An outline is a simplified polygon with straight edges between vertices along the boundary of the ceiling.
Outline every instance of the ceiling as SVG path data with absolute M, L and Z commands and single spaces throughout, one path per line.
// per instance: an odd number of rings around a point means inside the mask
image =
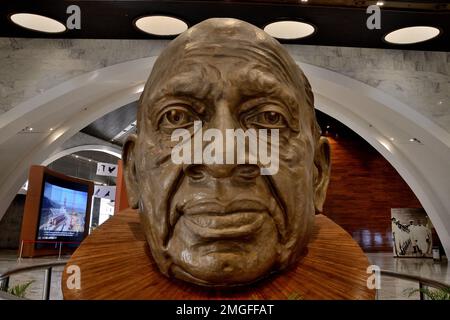
M 450 4 L 448 1 L 438 0 L 418 0 L 414 1 L 406 0 L 397 0 L 391 1 L 387 0 L 383 2 L 382 0 L 384 8 L 395 9 L 405 9 L 428 10 L 440 10 L 445 9 L 450 10 Z M 369 0 L 308 0 L 306 4 L 310 6 L 317 6 L 340 7 L 366 8 L 368 6 L 375 3 L 377 1 Z M 229 0 L 229 2 L 258 3 L 268 3 L 291 4 L 301 4 L 302 0 L 233 0 Z
M 71 176 L 93 181 L 97 184 L 116 185 L 116 177 L 97 175 L 96 171 L 98 162 L 109 163 L 116 164 L 118 159 L 111 155 L 102 152 L 94 151 L 81 151 L 58 159 L 48 165 L 47 167 L 55 171 Z
M 84 38 L 103 39 L 146 39 L 171 38 L 146 34 L 138 30 L 133 24 L 134 20 L 145 15 L 165 15 L 177 17 L 183 20 L 190 26 L 211 17 L 232 17 L 245 20 L 262 28 L 271 22 L 283 19 L 299 20 L 313 24 L 317 30 L 312 36 L 302 39 L 281 41 L 287 43 L 315 45 L 384 48 L 395 48 L 421 50 L 450 51 L 450 2 L 441 0 L 397 1 L 383 1 L 380 30 L 369 30 L 366 26 L 366 21 L 369 16 L 366 12 L 366 7 L 378 1 L 350 0 L 310 0 L 306 3 L 296 0 L 241 0 L 191 1 L 187 0 L 169 1 L 137 0 L 116 1 L 112 0 L 43 0 L 39 1 L 25 0 L 2 0 L 0 12 L 0 37 Z M 55 35 L 26 30 L 10 22 L 9 15 L 20 12 L 40 14 L 65 22 L 69 16 L 66 12 L 67 6 L 77 4 L 81 10 L 81 30 L 69 30 Z M 382 40 L 385 34 L 397 29 L 415 25 L 430 25 L 438 28 L 443 32 L 436 38 L 425 42 L 404 46 L 389 44 Z
M 135 133 L 134 129 L 123 132 L 128 126 L 136 120 L 137 108 L 137 102 L 132 102 L 100 118 L 81 130 L 81 132 L 85 133 L 100 139 L 117 145 L 122 146 L 126 138 L 131 133 Z M 120 138 L 116 138 L 119 134 Z

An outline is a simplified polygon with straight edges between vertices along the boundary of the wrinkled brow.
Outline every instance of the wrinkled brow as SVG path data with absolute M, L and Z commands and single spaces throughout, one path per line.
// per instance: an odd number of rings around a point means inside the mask
M 232 78 L 232 83 L 236 85 L 242 95 L 250 98 L 257 97 L 268 97 L 275 98 L 282 101 L 286 106 L 293 117 L 297 118 L 299 114 L 299 102 L 291 86 L 280 81 L 277 75 L 267 70 L 263 70 L 249 66 L 239 70 Z
M 159 91 L 151 98 L 152 102 L 155 102 L 165 97 L 171 96 L 176 97 L 190 97 L 199 100 L 205 99 L 209 92 L 211 88 L 211 84 L 208 80 L 206 74 L 203 72 L 198 72 L 196 69 L 191 71 L 185 72 L 174 76 L 168 80 L 163 84 L 159 86 Z
M 170 103 L 171 100 L 178 99 L 190 101 L 203 101 L 208 95 L 211 88 L 211 84 L 206 79 L 204 72 L 199 72 L 194 67 L 194 69 L 174 75 L 164 82 L 157 85 L 155 89 L 153 89 L 153 94 L 147 99 L 143 105 L 146 114 L 150 115 L 150 118 L 154 119 L 164 106 L 165 103 Z M 189 103 L 199 114 L 203 112 L 202 106 L 196 103 Z

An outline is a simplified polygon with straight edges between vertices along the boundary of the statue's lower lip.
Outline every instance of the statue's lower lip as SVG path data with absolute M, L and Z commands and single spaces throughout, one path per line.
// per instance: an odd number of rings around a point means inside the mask
M 238 238 L 250 235 L 259 230 L 263 224 L 266 213 L 251 211 L 249 212 L 243 211 L 219 215 L 212 213 L 205 212 L 204 214 L 184 215 L 182 219 L 187 228 L 196 235 L 203 238 L 215 238 L 219 239 L 230 238 Z

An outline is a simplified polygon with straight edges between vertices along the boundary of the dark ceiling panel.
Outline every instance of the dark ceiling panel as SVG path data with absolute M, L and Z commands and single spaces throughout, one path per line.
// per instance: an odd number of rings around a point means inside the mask
M 102 152 L 90 151 L 84 151 L 74 154 L 65 156 L 56 160 L 47 166 L 49 169 L 71 176 L 107 184 L 108 185 L 116 185 L 116 178 L 109 176 L 101 176 L 96 174 L 97 162 L 102 162 L 116 164 L 118 160 L 116 157 Z M 75 157 L 76 154 L 79 157 Z
M 308 6 L 316 6 L 339 7 L 367 8 L 368 6 L 376 3 L 378 1 L 372 0 L 310 0 L 306 3 L 302 3 L 301 0 L 227 0 L 227 2 L 236 3 L 249 3 L 258 4 L 262 3 L 269 4 L 290 4 Z M 396 9 L 419 10 L 450 10 L 450 5 L 449 1 L 441 0 L 417 0 L 413 1 L 409 0 L 388 0 L 383 2 L 383 8 Z M 209 0 L 196 0 L 199 1 L 211 1 Z M 189 0 L 178 0 L 181 1 L 191 1 Z M 148 0 L 139 0 L 143 2 Z M 83 1 L 85 0 L 78 0 Z
M 110 141 L 114 137 L 130 124 L 132 122 L 136 120 L 137 110 L 137 102 L 133 102 L 103 116 L 81 130 L 82 132 L 106 141 Z M 120 141 L 115 141 L 115 144 L 122 145 L 123 139 L 118 140 Z
M 366 28 L 367 15 L 365 6 L 377 1 L 363 1 L 339 0 L 340 6 L 331 6 L 332 0 L 310 0 L 307 5 L 289 0 L 285 1 L 182 1 L 149 1 L 139 0 L 117 1 L 108 0 L 82 1 L 43 0 L 39 1 L 25 0 L 2 0 L 0 15 L 0 37 L 84 38 L 133 39 L 150 39 L 165 38 L 148 35 L 137 30 L 132 24 L 135 19 L 144 15 L 164 14 L 178 17 L 186 21 L 191 26 L 210 17 L 232 17 L 244 20 L 261 27 L 273 21 L 286 18 L 302 20 L 314 24 L 318 31 L 312 36 L 304 39 L 282 42 L 300 44 L 384 48 L 395 48 L 421 50 L 450 51 L 450 14 L 448 1 L 435 0 L 431 1 L 394 1 L 400 5 L 395 8 L 383 7 L 381 17 L 381 30 L 370 30 Z M 64 33 L 53 35 L 26 30 L 11 23 L 8 18 L 10 14 L 18 12 L 28 12 L 46 15 L 64 22 L 67 18 L 66 7 L 72 4 L 78 4 L 81 9 L 81 30 L 69 30 Z M 385 43 L 382 39 L 384 35 L 396 29 L 413 25 L 431 25 L 439 28 L 444 32 L 438 37 L 426 42 L 405 46 L 398 46 Z M 423 9 L 418 9 L 417 4 L 421 4 Z

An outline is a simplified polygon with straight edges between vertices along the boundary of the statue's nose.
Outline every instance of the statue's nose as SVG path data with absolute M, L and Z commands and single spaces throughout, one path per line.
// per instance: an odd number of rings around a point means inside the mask
M 225 137 L 226 131 L 228 129 L 236 130 L 240 127 L 239 119 L 237 116 L 233 116 L 233 114 L 227 101 L 222 100 L 217 102 L 214 115 L 212 116 L 211 120 L 208 124 L 208 127 L 217 129 L 221 131 L 223 136 Z
M 211 119 L 203 128 L 204 139 L 207 135 L 207 130 L 214 130 L 219 133 L 223 140 L 219 144 L 222 148 L 215 148 L 215 153 L 220 153 L 220 156 L 214 158 L 214 162 L 210 159 L 205 159 L 204 153 L 202 156 L 202 163 L 196 163 L 184 166 L 184 170 L 187 176 L 194 180 L 201 180 L 208 176 L 218 179 L 223 178 L 243 179 L 247 181 L 254 179 L 260 175 L 260 169 L 257 165 L 249 163 L 249 155 L 237 155 L 238 151 L 246 153 L 248 148 L 237 148 L 234 133 L 231 139 L 228 138 L 227 131 L 230 130 L 242 129 L 240 127 L 239 118 L 233 115 L 226 101 L 224 100 L 218 102 L 215 108 L 215 113 Z M 203 141 L 202 152 L 204 152 L 209 145 L 218 141 L 212 141 L 218 137 L 208 141 Z M 238 161 L 238 159 L 245 159 L 245 161 Z

